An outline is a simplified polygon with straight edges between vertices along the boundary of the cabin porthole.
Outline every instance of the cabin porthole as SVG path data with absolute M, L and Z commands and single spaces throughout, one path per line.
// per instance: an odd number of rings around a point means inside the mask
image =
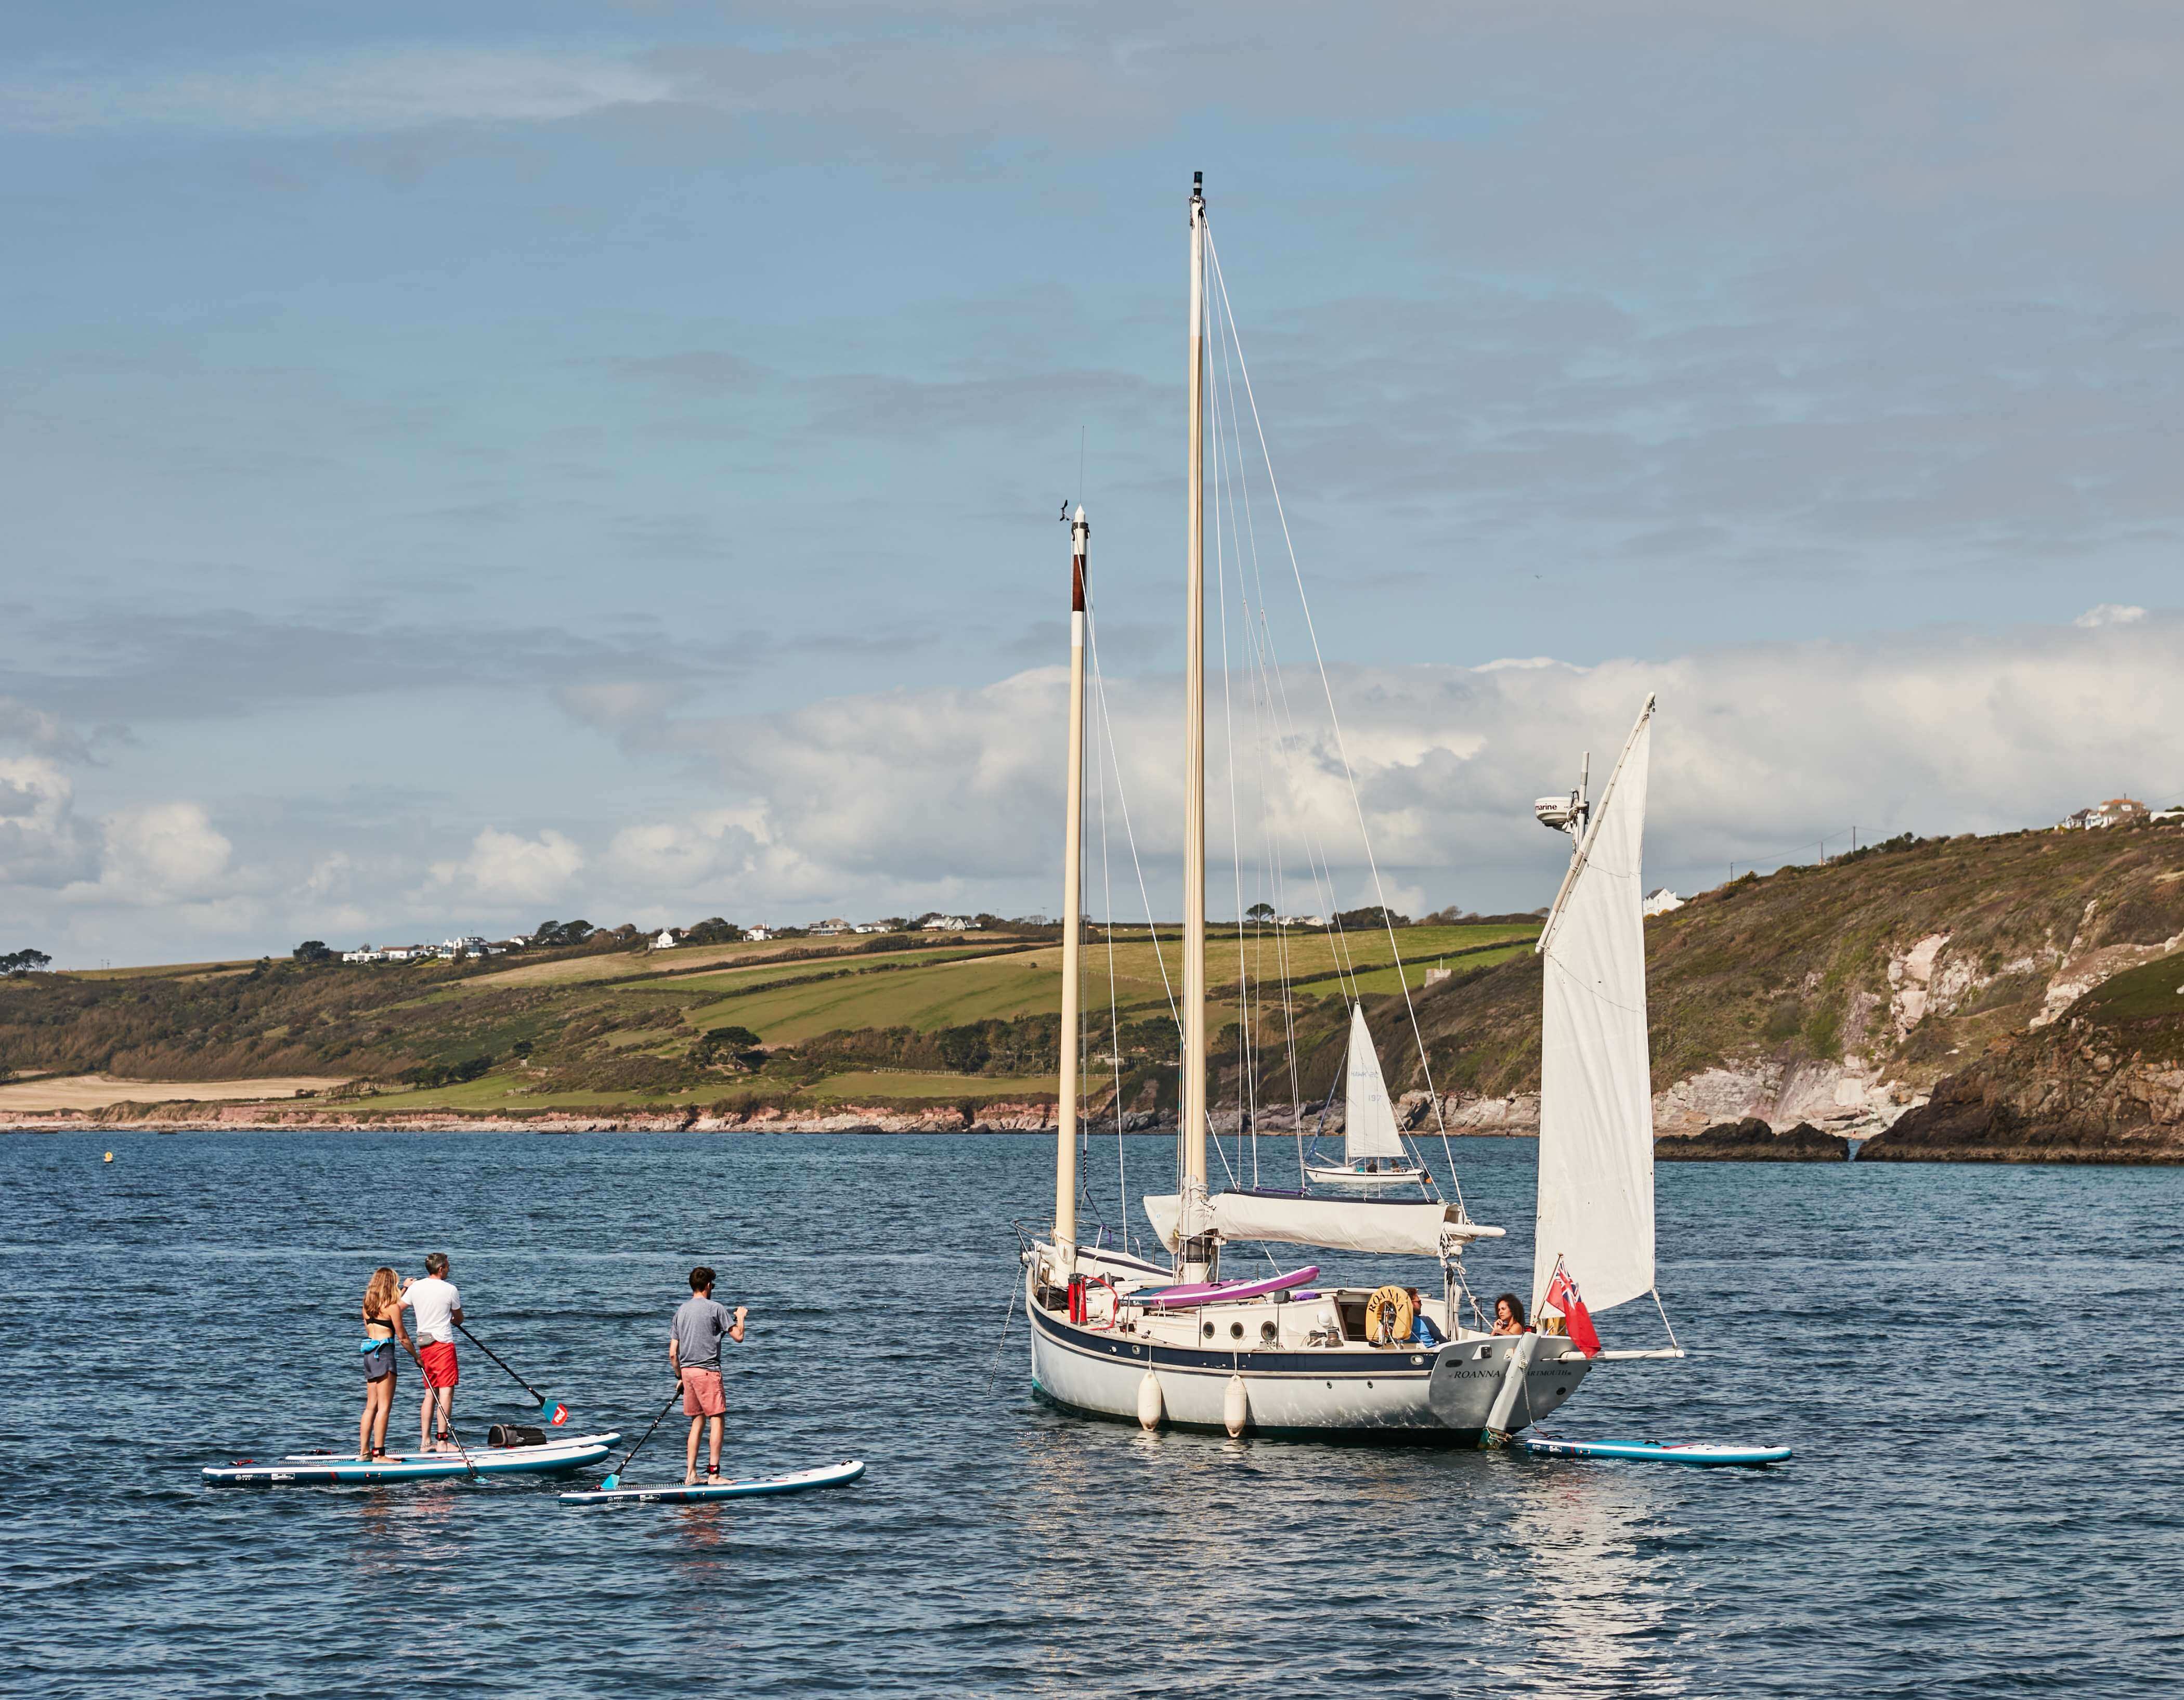
M 1244 1329 L 1242 1323 L 1239 1320 L 1232 1322 L 1230 1329 L 1232 1338 L 1240 1340 L 1243 1337 Z
M 1270 1344 L 1275 1342 L 1278 1331 L 1276 1324 L 1273 1320 L 1269 1319 L 1262 1322 L 1260 1334 L 1262 1342 Z
M 1215 1336 L 1215 1326 L 1210 1320 L 1202 1325 L 1202 1337 L 1210 1340 Z

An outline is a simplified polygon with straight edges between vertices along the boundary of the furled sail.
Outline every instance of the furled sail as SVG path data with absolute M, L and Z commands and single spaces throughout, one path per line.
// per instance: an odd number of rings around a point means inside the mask
M 1457 1206 L 1440 1202 L 1396 1202 L 1236 1191 L 1214 1194 L 1206 1203 L 1206 1229 L 1228 1241 L 1256 1240 L 1379 1254 L 1433 1256 L 1474 1238 L 1501 1236 L 1504 1231 L 1463 1220 Z M 1142 1201 L 1147 1217 L 1171 1252 L 1179 1246 L 1180 1195 L 1145 1195 Z
M 1590 819 L 1537 947 L 1545 965 L 1534 1306 L 1544 1297 L 1558 1258 L 1564 1263 L 1590 1311 L 1598 1313 L 1646 1293 L 1654 1286 L 1655 1249 L 1652 1108 L 1646 996 L 1641 858 L 1653 701 L 1649 697 Z
M 1345 1158 L 1401 1158 L 1405 1155 L 1382 1070 L 1360 1003 L 1353 1006 L 1346 1079 Z

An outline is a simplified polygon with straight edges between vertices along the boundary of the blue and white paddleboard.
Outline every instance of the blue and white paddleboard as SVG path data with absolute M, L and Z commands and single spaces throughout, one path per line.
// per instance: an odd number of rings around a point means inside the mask
M 245 1459 L 225 1467 L 206 1467 L 201 1474 L 209 1485 L 312 1485 L 387 1483 L 490 1475 L 566 1474 L 605 1459 L 621 1437 L 618 1431 L 556 1439 L 544 1445 L 498 1448 L 473 1447 L 466 1453 L 434 1453 L 392 1454 L 387 1459 L 367 1462 L 336 1453 L 304 1453 L 263 1463 Z
M 864 1475 L 866 1465 L 861 1460 L 846 1461 L 772 1477 L 723 1481 L 697 1486 L 668 1485 L 562 1492 L 559 1497 L 564 1504 L 600 1505 L 620 1503 L 694 1503 L 746 1497 L 783 1494 L 846 1485 Z
M 1790 1447 L 1750 1447 L 1610 1441 L 1563 1440 L 1543 1436 L 1521 1436 L 1513 1444 L 1536 1456 L 1614 1458 L 1639 1461 L 1658 1461 L 1697 1466 L 1762 1466 L 1788 1460 L 1793 1453 Z

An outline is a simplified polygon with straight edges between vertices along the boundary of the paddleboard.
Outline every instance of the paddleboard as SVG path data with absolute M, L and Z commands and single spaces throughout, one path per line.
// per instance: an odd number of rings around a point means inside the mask
M 846 1485 L 861 1478 L 866 1469 L 862 1460 L 846 1461 L 772 1477 L 726 1481 L 699 1486 L 621 1486 L 609 1490 L 566 1492 L 558 1496 L 564 1504 L 600 1505 L 620 1503 L 694 1503 L 747 1497 L 783 1494 Z
M 436 1480 L 471 1476 L 569 1473 L 605 1459 L 621 1437 L 619 1431 L 556 1440 L 546 1445 L 499 1448 L 473 1447 L 463 1453 L 429 1453 L 393 1454 L 387 1459 L 366 1462 L 337 1453 L 301 1453 L 265 1462 L 242 1458 L 228 1466 L 205 1468 L 201 1474 L 212 1485 L 304 1485 L 361 1484 Z
M 1748 1466 L 1769 1464 L 1788 1460 L 1793 1453 L 1790 1447 L 1750 1447 L 1610 1441 L 1574 1441 L 1540 1436 L 1522 1436 L 1514 1444 L 1537 1456 L 1601 1458 L 1664 1462 L 1697 1466 Z

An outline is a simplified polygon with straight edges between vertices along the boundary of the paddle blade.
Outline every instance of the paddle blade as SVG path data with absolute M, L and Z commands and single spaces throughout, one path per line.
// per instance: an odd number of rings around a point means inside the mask
M 599 1486 L 601 1491 L 610 1491 L 618 1486 L 620 1479 L 619 1471 L 609 1475 L 603 1479 Z
M 566 1406 L 556 1401 L 543 1401 L 540 1407 L 540 1414 L 550 1426 L 560 1426 L 565 1425 L 570 1419 L 571 1414 Z

